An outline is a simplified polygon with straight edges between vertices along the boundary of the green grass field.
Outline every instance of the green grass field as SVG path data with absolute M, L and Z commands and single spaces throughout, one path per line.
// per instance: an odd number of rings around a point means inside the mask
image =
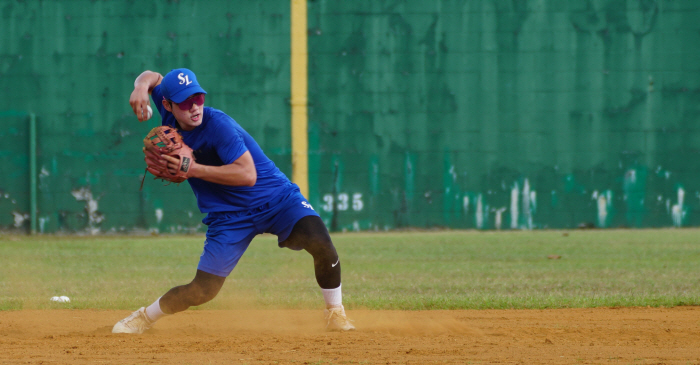
M 700 230 L 694 229 L 660 230 L 590 230 L 491 232 L 460 231 L 333 234 L 333 240 L 341 256 L 344 302 L 348 308 L 425 310 L 429 309 L 535 308 L 699 305 L 700 301 Z M 194 275 L 203 243 L 203 235 L 181 236 L 28 236 L 0 235 L 0 310 L 59 308 L 132 309 L 149 304 L 171 287 L 189 282 Z M 306 253 L 277 248 L 275 236 L 265 235 L 256 238 L 215 300 L 201 307 L 209 309 L 260 308 L 321 308 L 323 301 L 313 275 L 312 257 Z M 51 303 L 48 298 L 56 295 L 70 296 L 71 304 Z M 549 259 L 549 255 L 559 255 L 560 259 Z

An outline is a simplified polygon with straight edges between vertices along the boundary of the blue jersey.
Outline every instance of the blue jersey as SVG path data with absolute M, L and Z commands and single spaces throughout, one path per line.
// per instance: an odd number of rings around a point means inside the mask
M 233 212 L 253 209 L 263 205 L 292 185 L 291 181 L 286 177 L 264 153 L 252 137 L 232 118 L 220 110 L 205 106 L 202 117 L 202 123 L 191 131 L 179 130 L 185 143 L 194 150 L 193 154 L 197 163 L 205 165 L 218 166 L 231 164 L 247 151 L 251 153 L 257 173 L 257 180 L 254 186 L 231 186 L 214 183 L 196 178 L 189 178 L 188 181 L 197 199 L 198 206 L 201 212 L 205 213 L 214 212 Z M 162 118 L 162 124 L 179 129 L 172 113 L 168 112 L 162 104 L 163 97 L 159 85 L 152 90 L 152 97 Z

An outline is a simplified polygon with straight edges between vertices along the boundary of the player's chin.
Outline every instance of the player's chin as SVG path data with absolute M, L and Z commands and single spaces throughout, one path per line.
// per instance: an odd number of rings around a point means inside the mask
M 184 122 L 180 121 L 180 126 L 185 130 L 190 130 L 201 125 L 201 119 L 196 121 L 191 119 L 189 119 Z
M 202 123 L 202 119 L 201 116 L 196 117 L 190 118 L 189 124 L 193 127 L 197 127 L 198 126 Z

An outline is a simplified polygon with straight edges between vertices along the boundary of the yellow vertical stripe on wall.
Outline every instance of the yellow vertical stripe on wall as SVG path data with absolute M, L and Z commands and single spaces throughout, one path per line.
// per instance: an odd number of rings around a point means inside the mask
M 308 137 L 307 128 L 308 122 L 307 99 L 307 91 L 308 87 L 307 78 L 308 53 L 307 46 L 307 5 L 306 0 L 291 0 L 291 106 L 292 118 L 291 122 L 292 144 L 292 181 L 298 185 L 302 194 L 309 199 L 308 168 Z

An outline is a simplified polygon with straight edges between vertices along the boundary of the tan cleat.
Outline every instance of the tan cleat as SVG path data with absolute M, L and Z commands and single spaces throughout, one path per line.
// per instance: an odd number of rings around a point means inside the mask
M 344 309 L 342 305 L 340 307 L 336 307 L 324 310 L 324 315 L 327 322 L 326 331 L 352 331 L 356 329 L 350 322 L 352 321 L 347 318 Z
M 149 329 L 153 324 L 147 317 L 145 312 L 145 308 L 143 307 L 138 310 L 134 312 L 129 316 L 127 318 L 123 319 L 116 323 L 112 330 L 112 333 L 120 333 L 141 334 L 145 331 Z

